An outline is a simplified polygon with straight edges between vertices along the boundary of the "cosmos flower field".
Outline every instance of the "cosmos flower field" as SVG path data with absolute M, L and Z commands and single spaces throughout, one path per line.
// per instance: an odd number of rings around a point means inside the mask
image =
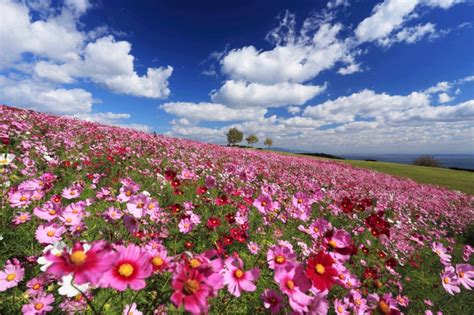
M 184 313 L 238 314 L 261 313 L 284 314 L 474 314 L 474 305 L 471 290 L 474 286 L 473 246 L 474 197 L 462 193 L 328 161 L 212 145 L 12 108 L 0 105 L 0 314 L 167 314 Z

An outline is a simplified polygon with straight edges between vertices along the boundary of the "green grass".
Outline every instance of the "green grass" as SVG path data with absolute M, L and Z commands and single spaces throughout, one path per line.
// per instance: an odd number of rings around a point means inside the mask
M 356 167 L 364 168 L 392 175 L 409 178 L 421 183 L 443 186 L 469 194 L 474 196 L 474 172 L 447 169 L 445 168 L 438 168 L 418 166 L 404 164 L 384 162 L 373 162 L 357 160 L 330 160 L 340 163 L 350 164 Z M 298 154 L 276 151 L 271 151 L 279 154 L 318 159 L 329 160 L 329 159 Z

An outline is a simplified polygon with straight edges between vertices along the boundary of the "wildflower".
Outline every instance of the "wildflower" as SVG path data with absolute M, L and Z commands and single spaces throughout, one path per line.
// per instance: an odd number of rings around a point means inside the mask
M 12 263 L 9 259 L 5 265 L 3 270 L 0 271 L 0 292 L 6 291 L 6 290 L 17 286 L 19 282 L 23 280 L 25 272 L 24 270 L 16 260 Z
M 372 309 L 376 309 L 378 310 L 383 314 L 387 314 L 394 315 L 401 314 L 401 313 L 397 307 L 397 303 L 390 293 L 387 293 L 380 297 L 376 294 L 369 294 L 367 300 Z
M 283 297 L 275 291 L 270 289 L 265 289 L 261 296 L 265 309 L 268 309 L 271 313 L 272 314 L 277 314 L 281 310 L 282 306 Z
M 37 229 L 35 233 L 35 238 L 42 244 L 52 244 L 61 240 L 62 239 L 62 235 L 65 231 L 65 228 L 56 224 L 49 224 L 47 225 L 40 225 Z
M 31 216 L 29 213 L 25 212 L 21 212 L 17 214 L 18 215 L 14 217 L 12 221 L 15 225 L 19 225 L 27 222 L 31 220 Z
M 0 167 L 6 166 L 8 165 L 14 160 L 15 156 L 14 154 L 0 154 Z
M 142 315 L 143 313 L 141 311 L 137 310 L 137 306 L 136 303 L 132 303 L 131 305 L 127 304 L 124 309 L 123 311 L 123 315 Z
M 192 231 L 194 225 L 192 221 L 188 218 L 183 218 L 185 219 L 180 220 L 179 225 L 178 223 L 179 230 L 181 233 L 186 234 Z
M 45 220 L 49 222 L 57 218 L 60 214 L 61 210 L 57 205 L 50 201 L 47 201 L 43 206 L 39 207 L 35 207 L 33 210 L 33 214 L 39 218 Z
M 26 292 L 29 296 L 37 296 L 43 293 L 44 285 L 45 281 L 40 277 L 36 278 L 33 278 L 27 282 L 26 286 L 28 288 Z
M 247 246 L 250 252 L 250 253 L 255 255 L 259 253 L 261 249 L 259 245 L 257 243 L 253 242 L 249 242 Z
M 445 265 L 449 265 L 451 261 L 451 254 L 450 256 L 447 252 L 448 250 L 441 243 L 437 242 L 433 242 L 431 245 L 432 250 L 439 256 L 442 264 Z
M 460 264 L 456 265 L 456 271 L 459 280 L 464 287 L 469 290 L 473 288 L 474 286 L 474 266 L 467 264 Z
M 453 295 L 460 292 L 460 287 L 458 286 L 462 283 L 461 282 L 458 278 L 456 273 L 454 267 L 451 266 L 445 267 L 443 274 L 441 276 L 442 284 L 444 288 L 449 294 Z
M 35 314 L 41 315 L 45 314 L 53 309 L 54 308 L 50 305 L 54 303 L 54 298 L 52 294 L 49 294 L 45 295 L 41 295 L 37 297 L 35 297 L 27 304 L 23 305 L 22 309 L 22 313 L 25 315 L 37 315 Z
M 210 217 L 207 222 L 206 226 L 210 229 L 214 229 L 220 226 L 221 224 L 221 220 L 217 217 Z
M 63 276 L 60 281 L 58 281 L 59 286 L 58 293 L 61 295 L 69 297 L 73 297 L 77 296 L 77 295 L 85 292 L 89 289 L 90 285 L 89 283 L 79 284 L 74 279 L 72 274 L 68 274 L 70 275 Z
M 31 191 L 27 190 L 19 190 L 15 191 L 10 191 L 9 194 L 9 198 L 10 206 L 13 207 L 24 207 L 28 206 L 31 202 L 31 197 L 32 199 L 33 194 Z
M 334 276 L 335 278 L 338 274 L 337 270 L 334 267 L 334 261 L 331 256 L 321 251 L 317 254 L 310 257 L 307 262 L 306 273 L 311 280 L 312 280 L 313 284 L 319 291 L 323 291 L 331 289 L 335 281 Z
M 278 283 L 280 290 L 288 296 L 290 305 L 292 309 L 296 312 L 308 312 L 308 305 L 310 305 L 312 298 L 304 293 L 310 289 L 311 284 L 308 280 L 304 274 L 304 269 L 303 265 L 288 264 L 284 267 L 276 269 L 274 279 Z
M 46 259 L 53 263 L 47 268 L 47 272 L 52 274 L 59 278 L 72 273 L 74 274 L 74 283 L 83 284 L 89 282 L 96 285 L 104 272 L 109 270 L 113 261 L 114 257 L 107 244 L 103 241 L 96 241 L 91 245 L 83 243 L 77 242 L 74 245 L 69 251 L 65 250 L 59 256 L 49 252 L 45 255 Z
M 270 269 L 274 269 L 282 267 L 289 263 L 292 263 L 296 261 L 296 255 L 290 247 L 286 246 L 282 246 L 274 245 L 267 251 L 267 262 Z
M 150 255 L 144 250 L 133 244 L 126 247 L 120 245 L 116 247 L 117 252 L 114 263 L 104 274 L 100 282 L 107 286 L 115 289 L 119 291 L 125 291 L 129 285 L 135 291 L 143 289 L 146 285 L 145 279 L 151 275 L 152 271 L 152 266 L 150 263 Z
M 259 212 L 263 214 L 267 214 L 279 209 L 279 204 L 277 201 L 273 201 L 269 195 L 263 194 L 262 194 L 253 202 L 253 206 L 256 207 Z
M 343 299 L 343 300 L 336 298 L 334 301 L 334 307 L 336 314 L 341 315 L 349 315 L 351 314 L 349 310 L 349 303 L 347 299 Z
M 225 262 L 226 269 L 223 274 L 224 274 L 224 284 L 227 285 L 228 290 L 233 296 L 240 297 L 242 291 L 252 292 L 256 290 L 256 285 L 252 282 L 256 281 L 259 276 L 260 272 L 258 268 L 255 268 L 249 271 L 243 271 L 243 264 L 242 259 L 238 258 L 228 257 Z

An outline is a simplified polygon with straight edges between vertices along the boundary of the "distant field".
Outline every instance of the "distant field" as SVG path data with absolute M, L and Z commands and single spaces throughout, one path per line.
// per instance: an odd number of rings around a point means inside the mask
M 474 195 L 474 172 L 461 171 L 441 168 L 424 167 L 404 164 L 385 162 L 372 162 L 357 160 L 331 160 L 335 162 L 351 164 L 355 166 L 369 169 L 397 176 L 406 177 L 414 180 L 418 182 L 423 183 L 443 186 L 469 194 Z M 322 158 L 284 152 L 272 151 L 286 155 L 292 155 L 310 158 L 325 159 Z

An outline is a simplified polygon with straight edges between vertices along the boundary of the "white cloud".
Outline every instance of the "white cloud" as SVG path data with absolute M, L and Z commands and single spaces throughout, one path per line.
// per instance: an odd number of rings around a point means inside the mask
M 360 67 L 360 63 L 353 63 L 351 64 L 350 64 L 345 67 L 341 67 L 338 71 L 339 74 L 343 75 L 347 75 L 361 71 Z
M 286 82 L 267 85 L 256 83 L 248 83 L 241 81 L 229 80 L 218 90 L 211 93 L 211 98 L 213 102 L 225 104 L 232 107 L 244 108 L 249 107 L 261 107 L 265 108 L 272 107 L 277 107 L 291 105 L 301 105 L 312 98 L 321 93 L 326 89 L 326 84 L 321 86 L 313 85 L 304 85 L 296 83 L 290 83 Z
M 452 88 L 452 83 L 445 81 L 443 81 L 436 84 L 436 85 L 429 88 L 424 91 L 426 93 L 431 94 L 441 92 L 445 92 Z
M 415 11 L 416 7 L 422 5 L 447 9 L 456 4 L 464 1 L 461 0 L 387 0 L 375 6 L 372 12 L 372 15 L 364 19 L 357 27 L 355 31 L 355 35 L 360 43 L 372 41 L 378 41 L 379 44 L 387 46 L 395 42 L 402 42 L 413 43 L 427 34 L 434 34 L 435 30 L 434 25 L 430 23 L 423 25 L 418 25 L 414 27 L 410 27 L 403 29 L 396 34 L 395 38 L 390 38 L 392 32 L 401 28 L 410 19 L 418 17 L 418 15 Z
M 95 101 L 90 93 L 82 89 L 76 88 L 71 89 L 57 88 L 47 84 L 38 82 L 31 80 L 12 80 L 0 75 L 0 97 L 3 102 L 16 106 L 48 112 L 63 114 L 86 113 L 91 111 L 92 105 Z
M 345 123 L 354 121 L 359 117 L 374 119 L 381 116 L 386 113 L 396 111 L 403 111 L 412 108 L 427 106 L 429 103 L 429 96 L 423 93 L 414 92 L 407 96 L 389 95 L 385 93 L 378 94 L 371 90 L 366 89 L 348 96 L 340 97 L 334 100 L 329 100 L 321 104 L 314 106 L 307 106 L 303 114 L 304 116 L 336 123 Z
M 21 54 L 27 52 L 57 61 L 69 61 L 78 59 L 78 52 L 84 40 L 83 34 L 72 27 L 67 19 L 68 14 L 65 10 L 62 15 L 46 20 L 31 21 L 28 7 L 21 3 L 4 0 L 0 0 L 0 44 L 0 69 L 11 66 L 17 61 L 21 59 Z
M 315 77 L 322 71 L 330 68 L 343 59 L 350 53 L 347 44 L 336 37 L 343 27 L 339 24 L 332 25 L 328 23 L 316 24 L 305 21 L 304 26 L 300 31 L 301 36 L 295 36 L 294 23 L 287 17 L 286 22 L 288 31 L 282 34 L 273 30 L 271 38 L 278 44 L 274 49 L 267 51 L 259 51 L 253 46 L 246 46 L 242 48 L 231 50 L 221 61 L 221 71 L 232 79 L 264 84 L 272 84 L 284 82 L 305 82 Z M 310 37 L 309 32 L 314 28 L 318 30 Z
M 301 110 L 302 109 L 298 106 L 288 106 L 287 109 L 288 113 L 292 114 L 296 114 L 300 112 Z
M 43 61 L 38 61 L 34 67 L 34 71 L 38 76 L 42 78 L 46 78 L 54 82 L 63 83 L 70 83 L 74 82 L 74 78 L 69 74 L 66 68 L 55 64 Z
M 174 102 L 172 103 L 166 103 L 161 105 L 160 108 L 166 112 L 181 118 L 185 118 L 187 122 L 210 121 L 234 121 L 253 120 L 261 118 L 265 115 L 266 111 L 265 109 L 252 108 L 242 109 L 236 109 L 227 107 L 221 104 L 200 102 L 202 103 L 178 102 Z
M 439 103 L 445 103 L 449 102 L 453 100 L 453 98 L 446 93 L 442 93 L 438 95 L 438 99 Z
M 343 6 L 345 7 L 350 6 L 349 0 L 330 0 L 329 2 L 328 0 L 327 7 L 330 9 L 337 8 L 335 7 Z

